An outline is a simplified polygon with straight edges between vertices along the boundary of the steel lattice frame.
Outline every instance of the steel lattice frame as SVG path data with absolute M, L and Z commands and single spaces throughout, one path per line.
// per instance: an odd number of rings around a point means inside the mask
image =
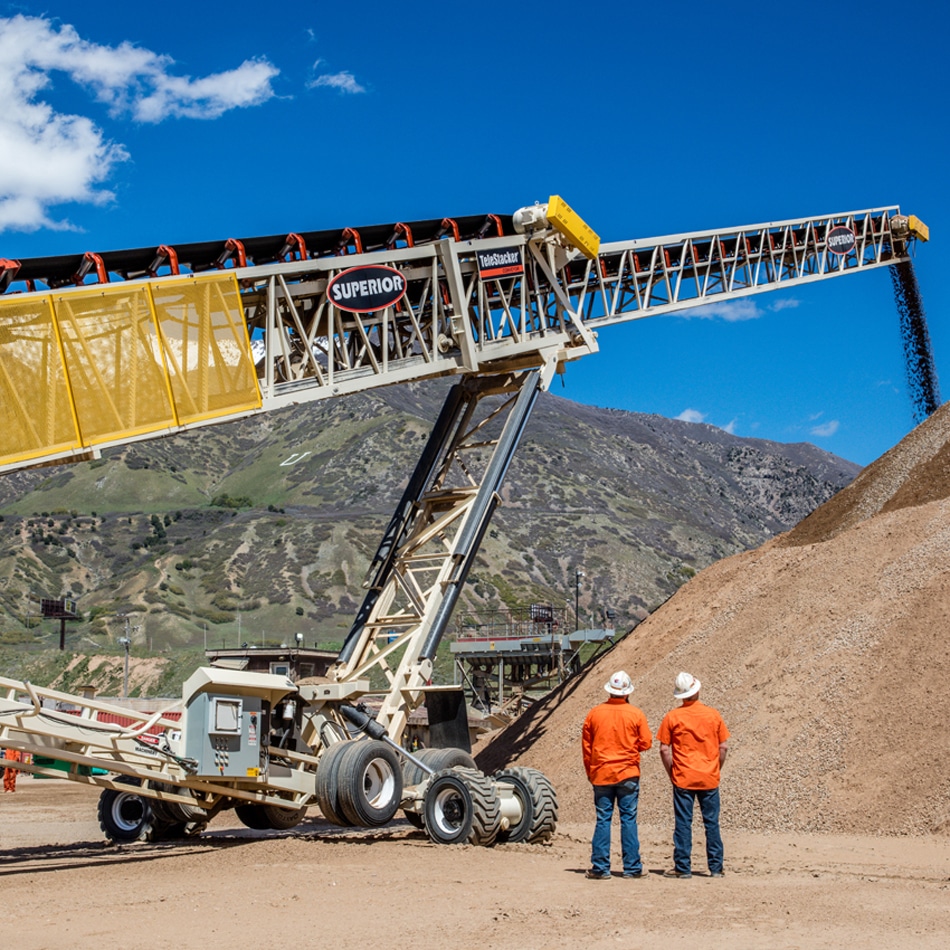
M 371 564 L 366 583 L 367 595 L 343 646 L 333 676 L 344 682 L 368 677 L 374 668 L 383 671 L 390 689 L 376 718 L 394 735 L 401 735 L 408 714 L 423 698 L 420 691 L 430 678 L 435 654 L 490 519 L 498 503 L 500 487 L 539 391 L 548 386 L 556 365 L 552 361 L 540 371 L 471 378 L 452 388 L 418 465 Z
M 561 246 L 553 235 L 500 237 L 459 243 L 450 240 L 341 258 L 271 265 L 239 270 L 251 335 L 263 341 L 258 367 L 265 408 L 348 393 L 408 380 L 470 372 L 493 372 L 512 365 L 541 365 L 541 354 L 557 348 L 563 361 L 576 358 L 597 349 L 592 330 L 611 325 L 893 264 L 907 258 L 907 239 L 894 236 L 890 224 L 900 209 L 888 208 L 604 245 L 594 261 Z M 327 282 L 347 267 L 381 262 L 407 275 L 410 292 L 397 306 L 369 314 L 350 313 L 336 309 L 326 298 Z M 526 249 L 524 275 L 491 279 L 479 278 L 475 251 L 516 246 Z M 830 252 L 824 236 L 835 226 L 853 229 L 857 240 L 853 251 L 841 255 Z

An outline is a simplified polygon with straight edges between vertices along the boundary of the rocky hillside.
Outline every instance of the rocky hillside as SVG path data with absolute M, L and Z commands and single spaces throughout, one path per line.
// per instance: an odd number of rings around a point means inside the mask
M 135 648 L 154 653 L 190 646 L 278 642 L 298 632 L 324 647 L 340 640 L 358 604 L 365 569 L 440 408 L 445 384 L 418 384 L 322 404 L 302 406 L 184 435 L 112 450 L 92 462 L 0 476 L 0 642 L 38 648 L 59 640 L 53 622 L 37 626 L 35 597 L 75 595 L 84 618 L 67 629 L 70 648 L 86 651 L 110 647 L 117 635 L 116 613 L 128 612 Z M 540 400 L 504 486 L 504 498 L 472 572 L 461 610 L 471 612 L 544 601 L 573 611 L 575 568 L 586 572 L 580 595 L 581 623 L 600 624 L 603 610 L 614 609 L 619 627 L 631 627 L 698 571 L 723 557 L 753 547 L 793 525 L 853 479 L 859 468 L 806 444 L 788 445 L 733 437 L 713 427 L 584 406 L 547 394 Z
M 950 615 L 950 407 L 948 403 L 796 528 L 751 551 L 722 560 L 707 568 L 581 676 L 569 681 L 495 738 L 478 758 L 486 772 L 513 761 L 541 768 L 555 781 L 566 820 L 593 820 L 590 792 L 581 764 L 579 732 L 588 708 L 606 698 L 602 687 L 613 670 L 626 669 L 637 684 L 632 700 L 643 709 L 654 732 L 671 705 L 675 673 L 687 669 L 703 682 L 702 700 L 720 709 L 732 733 L 723 782 L 723 817 L 726 828 L 895 834 L 950 833 L 950 739 L 945 728 L 950 659 L 947 631 Z M 640 800 L 643 821 L 672 824 L 669 785 L 655 749 L 645 755 Z

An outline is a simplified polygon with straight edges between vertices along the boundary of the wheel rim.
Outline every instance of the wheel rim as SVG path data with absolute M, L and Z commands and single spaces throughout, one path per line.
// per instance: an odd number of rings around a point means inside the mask
M 363 775 L 363 784 L 364 796 L 369 805 L 375 808 L 383 808 L 392 801 L 395 796 L 396 783 L 394 773 L 386 760 L 374 759 L 366 768 Z
M 465 818 L 465 801 L 458 791 L 452 788 L 447 788 L 439 791 L 433 804 L 432 813 L 435 823 L 442 834 L 449 837 L 457 833 L 463 825 Z
M 111 810 L 111 817 L 117 828 L 127 832 L 132 832 L 141 826 L 145 816 L 145 810 L 143 800 L 138 796 L 125 793 L 119 793 L 113 802 Z

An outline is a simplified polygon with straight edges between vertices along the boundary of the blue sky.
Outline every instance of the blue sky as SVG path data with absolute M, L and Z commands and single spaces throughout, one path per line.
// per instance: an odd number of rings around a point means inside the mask
M 950 373 L 947 287 L 938 259 L 950 230 L 946 42 L 950 17 L 944 4 L 732 2 L 726 6 L 682 0 L 679 4 L 518 2 L 498 4 L 285 2 L 274 4 L 0 2 L 0 257 L 15 258 L 491 212 L 504 213 L 560 193 L 607 242 L 898 204 L 930 225 L 933 240 L 919 248 L 916 269 L 928 317 L 937 373 Z M 647 319 L 601 332 L 601 353 L 574 364 L 552 390 L 577 401 L 707 422 L 744 436 L 811 443 L 865 465 L 899 441 L 914 424 L 889 276 L 883 270 L 755 298 L 744 311 Z

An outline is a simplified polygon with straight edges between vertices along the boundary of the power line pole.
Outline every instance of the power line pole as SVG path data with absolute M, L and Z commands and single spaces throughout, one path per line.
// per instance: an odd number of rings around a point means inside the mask
M 579 569 L 575 569 L 575 631 L 579 630 L 579 591 L 581 578 L 585 577 L 585 573 Z
M 125 621 L 126 636 L 120 637 L 118 643 L 124 647 L 125 654 L 124 661 L 124 668 L 123 689 L 122 698 L 127 699 L 128 695 L 129 663 L 129 659 L 131 640 L 128 635 L 129 631 L 129 621 L 126 616 Z

